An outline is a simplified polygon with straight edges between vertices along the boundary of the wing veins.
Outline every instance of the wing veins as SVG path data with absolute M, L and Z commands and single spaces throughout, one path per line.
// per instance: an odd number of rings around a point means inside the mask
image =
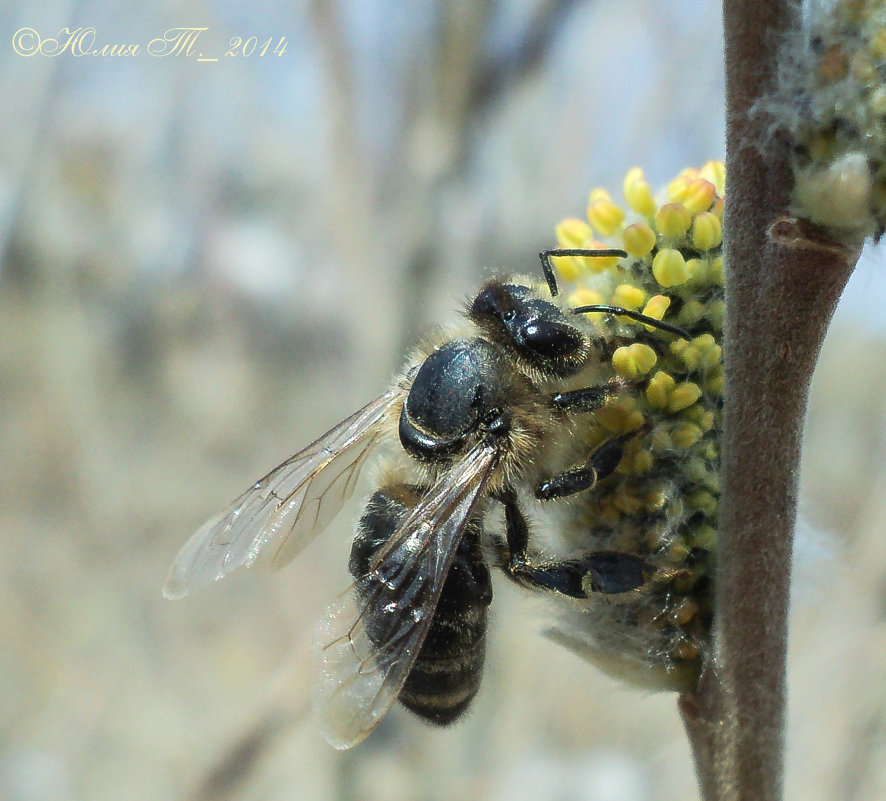
M 226 511 L 206 523 L 186 542 L 173 563 L 164 592 L 167 597 L 180 598 L 196 586 L 220 579 L 240 568 L 248 568 L 258 563 L 272 567 L 282 566 L 292 558 L 331 520 L 353 491 L 359 472 L 380 435 L 382 421 L 403 393 L 402 387 L 397 385 L 347 418 L 311 444 L 267 473 L 237 498 Z M 341 460 L 341 478 L 333 473 L 326 487 L 316 483 L 325 470 L 334 471 L 336 460 Z M 307 512 L 306 504 L 315 503 L 314 518 L 302 518 L 301 511 Z
M 356 581 L 321 621 L 315 637 L 316 673 L 314 700 L 322 719 L 325 737 L 337 748 L 352 747 L 375 727 L 399 695 L 430 628 L 438 599 L 464 530 L 474 511 L 499 456 L 493 446 L 481 442 L 449 472 L 440 477 L 418 504 L 402 520 L 367 575 Z M 419 602 L 402 624 L 392 617 L 380 641 L 374 641 L 366 626 L 386 626 L 386 618 L 373 619 L 390 593 L 397 594 L 404 586 Z M 397 567 L 396 580 L 385 582 L 377 568 L 399 551 L 404 564 Z M 339 628 L 342 614 L 352 615 L 345 629 Z M 372 581 L 375 585 L 360 592 L 361 582 Z M 404 614 L 404 609 L 395 609 L 390 614 Z M 410 540 L 416 541 L 400 553 Z M 430 548 L 434 558 L 426 558 Z

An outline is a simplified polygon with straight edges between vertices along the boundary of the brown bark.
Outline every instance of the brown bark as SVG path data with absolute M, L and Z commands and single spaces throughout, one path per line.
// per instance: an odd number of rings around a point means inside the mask
M 725 394 L 714 658 L 697 692 L 681 701 L 705 800 L 777 801 L 782 798 L 786 683 L 787 621 L 802 432 L 811 377 L 832 313 L 858 256 L 859 243 L 827 243 L 806 237 L 802 227 L 785 221 L 792 182 L 787 149 L 765 141 L 767 120 L 749 112 L 758 97 L 770 87 L 777 67 L 777 45 L 784 30 L 795 22 L 796 5 L 785 0 L 724 0 L 727 98 L 727 185 L 724 231 L 725 284 L 727 313 L 724 329 Z M 783 235 L 786 227 L 797 232 L 796 238 Z M 780 236 L 769 234 L 775 225 Z

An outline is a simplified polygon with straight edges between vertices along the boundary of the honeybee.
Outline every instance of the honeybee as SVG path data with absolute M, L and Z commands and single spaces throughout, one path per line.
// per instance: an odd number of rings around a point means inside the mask
M 591 490 L 617 468 L 627 443 L 644 429 L 611 437 L 587 453 L 576 434 L 590 414 L 622 390 L 626 382 L 603 367 L 611 352 L 607 334 L 583 316 L 590 311 L 618 315 L 643 324 L 636 337 L 689 337 L 683 329 L 614 305 L 569 308 L 559 298 L 550 255 L 627 255 L 620 251 L 542 251 L 541 255 L 547 286 L 522 278 L 488 280 L 466 306 L 464 327 L 417 350 L 391 388 L 257 481 L 224 512 L 203 525 L 182 548 L 172 565 L 163 594 L 174 599 L 241 568 L 278 568 L 288 563 L 333 519 L 354 490 L 361 469 L 379 444 L 391 445 L 385 477 L 365 507 L 357 527 L 349 565 L 355 583 L 330 606 L 315 635 L 314 700 L 326 738 L 337 748 L 349 748 L 368 736 L 397 699 L 428 722 L 446 724 L 463 714 L 478 690 L 484 661 L 487 612 L 493 588 L 484 549 L 486 512 L 495 504 L 504 508 L 505 542 L 492 537 L 493 562 L 512 580 L 524 586 L 574 598 L 632 592 L 647 582 L 656 568 L 635 554 L 610 550 L 587 551 L 566 559 L 544 561 L 530 554 L 530 529 L 522 504 L 551 501 Z

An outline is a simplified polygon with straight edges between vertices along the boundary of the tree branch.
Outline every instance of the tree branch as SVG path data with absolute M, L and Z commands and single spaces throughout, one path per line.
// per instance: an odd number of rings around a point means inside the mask
M 725 282 L 727 313 L 724 328 L 725 399 L 722 448 L 722 485 L 713 661 L 697 693 L 683 699 L 684 720 L 693 746 L 706 800 L 776 801 L 782 797 L 786 688 L 785 679 L 788 605 L 801 443 L 810 380 L 831 316 L 860 251 L 860 245 L 807 240 L 799 227 L 797 237 L 770 236 L 770 228 L 788 215 L 788 193 L 793 183 L 786 148 L 764 142 L 766 120 L 749 112 L 759 97 L 770 88 L 777 68 L 777 47 L 783 32 L 796 23 L 797 6 L 787 0 L 724 0 L 727 97 L 727 188 L 724 227 Z

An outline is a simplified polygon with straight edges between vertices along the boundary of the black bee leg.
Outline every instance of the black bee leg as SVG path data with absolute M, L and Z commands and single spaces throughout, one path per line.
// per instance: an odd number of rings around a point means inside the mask
M 634 432 L 604 442 L 594 450 L 587 464 L 561 473 L 541 483 L 535 490 L 535 496 L 540 500 L 549 500 L 574 494 L 591 488 L 600 480 L 613 473 L 621 460 L 623 453 L 623 441 L 635 433 Z
M 592 412 L 599 409 L 622 389 L 626 386 L 627 382 L 623 379 L 615 378 L 599 386 L 589 387 L 551 395 L 551 401 L 557 408 L 569 411 L 582 412 Z
M 506 575 L 517 584 L 530 588 L 556 592 L 575 598 L 586 597 L 582 587 L 583 574 L 579 568 L 570 563 L 556 564 L 534 564 L 529 561 L 528 549 L 529 541 L 529 531 L 527 522 L 513 490 L 503 490 L 498 496 L 498 500 L 504 505 L 507 543 L 509 555 L 508 559 L 502 566 Z
M 635 555 L 616 551 L 600 551 L 590 553 L 580 560 L 585 576 L 583 586 L 587 591 L 609 594 L 614 594 L 628 592 L 644 585 L 655 572 L 655 568 L 640 557 Z
M 613 551 L 601 551 L 591 552 L 576 558 L 552 562 L 531 563 L 528 554 L 529 532 L 526 520 L 517 502 L 516 494 L 511 490 L 506 490 L 497 496 L 505 510 L 506 532 L 509 557 L 503 568 L 506 575 L 521 586 L 553 592 L 575 598 L 587 598 L 590 593 L 617 594 L 631 591 L 645 584 L 654 571 L 653 567 L 635 555 Z
M 509 559 L 505 567 L 513 567 L 514 565 L 527 563 L 528 558 L 529 536 L 528 523 L 520 508 L 516 494 L 511 488 L 501 491 L 496 497 L 504 506 L 507 543 Z

